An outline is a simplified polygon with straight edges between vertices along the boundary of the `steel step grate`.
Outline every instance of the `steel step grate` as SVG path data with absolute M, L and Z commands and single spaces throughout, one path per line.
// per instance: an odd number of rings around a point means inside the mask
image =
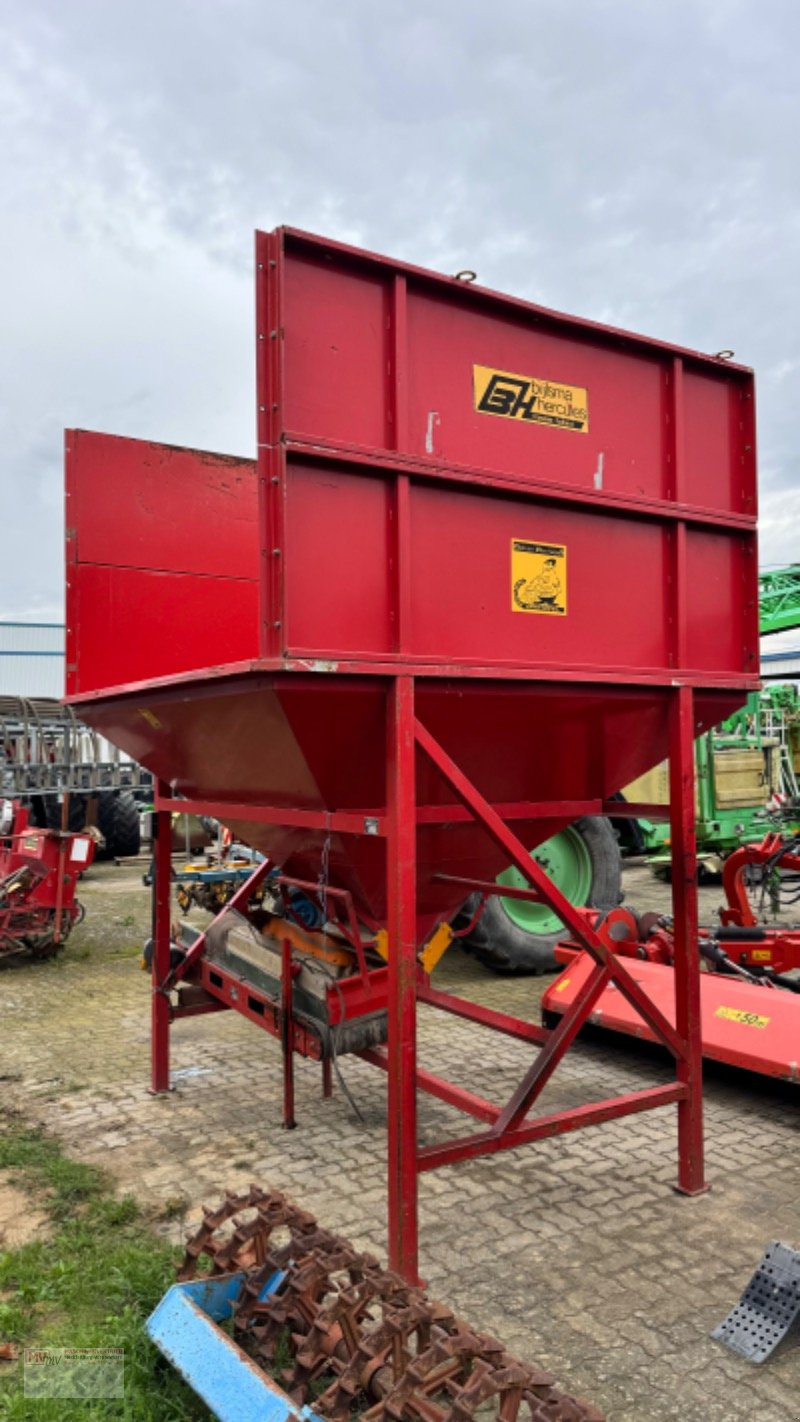
M 774 1240 L 768 1247 L 739 1301 L 729 1314 L 713 1331 L 711 1336 L 750 1361 L 758 1363 L 764 1362 L 786 1335 L 800 1312 L 800 1252 Z

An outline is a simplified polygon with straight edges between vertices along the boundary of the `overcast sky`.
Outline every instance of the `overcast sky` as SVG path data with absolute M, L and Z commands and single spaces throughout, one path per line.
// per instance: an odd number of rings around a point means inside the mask
M 480 0 L 291 0 L 0 0 L 0 153 L 2 316 L 0 371 L 2 617 L 62 618 L 62 429 L 72 425 L 244 454 L 254 453 L 252 229 L 287 222 L 448 272 L 473 266 L 481 282 L 545 304 L 711 352 L 730 346 L 758 377 L 762 563 L 799 560 L 800 196 L 798 51 L 800 10 L 797 0 Z

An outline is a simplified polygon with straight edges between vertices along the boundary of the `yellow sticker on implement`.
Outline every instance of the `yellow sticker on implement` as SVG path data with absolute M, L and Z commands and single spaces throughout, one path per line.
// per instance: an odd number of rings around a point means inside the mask
M 510 373 L 475 364 L 473 368 L 474 408 L 476 412 L 587 433 L 589 425 L 588 404 L 588 392 L 585 388 L 543 378 Z
M 511 543 L 511 611 L 563 616 L 567 614 L 567 550 L 565 545 L 555 545 L 512 538 Z
M 562 992 L 569 986 L 571 979 L 569 978 L 565 978 L 555 983 L 555 992 Z
M 754 962 L 771 962 L 772 960 L 773 954 L 771 949 L 752 949 L 750 955 Z
M 146 708 L 139 708 L 139 714 L 155 729 L 161 729 L 161 723 L 157 716 L 150 710 Z
M 768 1025 L 770 1018 L 758 1014 L 724 1006 L 716 1008 L 715 1017 L 762 1029 Z

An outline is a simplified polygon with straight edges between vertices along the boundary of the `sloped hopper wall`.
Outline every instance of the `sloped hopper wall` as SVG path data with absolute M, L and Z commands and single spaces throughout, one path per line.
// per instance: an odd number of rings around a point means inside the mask
M 91 724 L 183 794 L 206 799 L 308 809 L 382 812 L 385 805 L 385 687 L 377 680 L 337 676 L 308 678 L 253 675 L 158 689 L 81 708 Z M 615 792 L 667 754 L 668 691 L 648 688 L 621 689 L 433 680 L 417 682 L 417 715 L 488 799 L 494 802 L 593 799 Z M 418 826 L 419 915 L 421 928 L 457 910 L 465 891 L 435 878 L 438 873 L 490 879 L 505 867 L 503 857 L 479 826 L 463 823 Z M 385 841 L 369 836 L 332 835 L 330 842 L 330 882 L 350 890 L 360 911 L 380 921 L 386 913 Z M 265 826 L 246 821 L 232 828 L 299 878 L 318 879 L 325 834 L 321 831 Z M 417 752 L 419 804 L 447 805 L 453 799 L 435 768 Z M 724 717 L 740 698 L 733 692 L 704 692 L 697 697 L 697 733 Z M 563 825 L 566 820 L 538 819 L 514 824 L 531 849 Z

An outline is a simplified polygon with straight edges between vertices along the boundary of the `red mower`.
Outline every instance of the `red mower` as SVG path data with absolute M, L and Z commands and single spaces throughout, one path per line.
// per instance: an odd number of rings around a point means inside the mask
M 800 899 L 796 875 L 800 872 L 800 837 L 769 833 L 761 843 L 741 846 L 726 860 L 722 878 L 726 901 L 715 926 L 697 929 L 697 952 L 702 966 L 692 1010 L 700 1017 L 703 1056 L 737 1068 L 800 1083 L 800 927 L 760 923 L 747 891 L 748 878 L 755 873 L 761 888 L 761 909 L 768 897 L 773 910 L 788 908 Z M 671 917 L 650 913 L 640 916 L 623 906 L 604 914 L 583 909 L 609 951 L 603 966 L 575 940 L 564 939 L 555 950 L 564 970 L 543 995 L 542 1007 L 545 1024 L 553 1027 L 579 997 L 583 1004 L 581 1023 L 669 1045 L 641 1016 L 626 989 L 626 980 L 615 980 L 615 959 L 624 958 L 635 982 L 659 1008 L 669 1025 L 676 1025 L 675 974 L 688 971 L 678 955 Z
M 66 941 L 74 925 L 82 919 L 83 911 L 75 896 L 79 874 L 92 863 L 95 844 L 89 835 L 37 828 L 30 825 L 28 811 L 15 801 L 0 800 L 0 967 L 23 957 L 37 960 L 54 956 Z

